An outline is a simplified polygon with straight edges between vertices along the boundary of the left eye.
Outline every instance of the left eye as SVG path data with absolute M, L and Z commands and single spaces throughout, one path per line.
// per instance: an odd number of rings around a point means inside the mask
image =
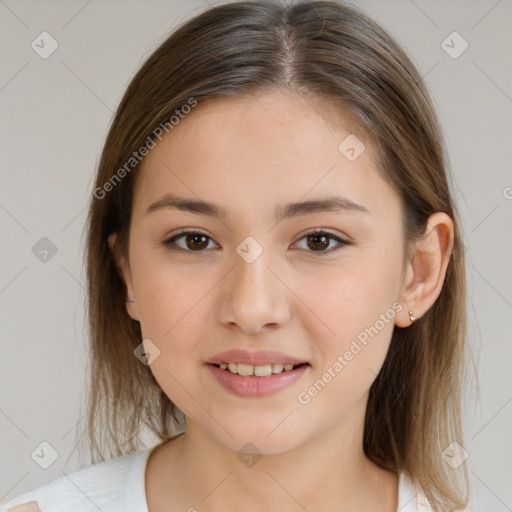
M 349 245 L 349 242 L 346 241 L 337 236 L 327 232 L 319 230 L 321 231 L 315 231 L 306 235 L 299 240 L 306 240 L 307 247 L 313 247 L 316 249 L 310 252 L 318 253 L 321 255 L 329 253 L 339 249 L 344 245 Z M 334 249 L 332 247 L 328 250 L 326 250 L 329 246 L 332 241 L 338 242 Z
M 209 241 L 214 242 L 211 238 L 202 232 L 196 231 L 183 231 L 164 241 L 163 244 L 171 250 L 175 251 L 196 252 L 202 252 L 209 247 Z M 350 243 L 333 234 L 321 230 L 309 233 L 302 237 L 299 241 L 306 240 L 306 250 L 313 248 L 310 252 L 318 253 L 320 255 L 332 252 L 339 249 L 342 245 L 350 245 Z M 334 246 L 334 250 L 330 245 L 332 241 L 336 242 L 338 247 Z M 176 241 L 184 239 L 184 245 L 181 245 Z

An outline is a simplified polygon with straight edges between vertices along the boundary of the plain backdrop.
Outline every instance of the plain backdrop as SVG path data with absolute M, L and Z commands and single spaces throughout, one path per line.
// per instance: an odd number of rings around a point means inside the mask
M 87 463 L 74 451 L 77 428 L 84 420 L 85 379 L 87 334 L 84 318 L 83 230 L 96 167 L 111 118 L 131 77 L 146 57 L 178 24 L 210 6 L 202 1 L 54 1 L 0 0 L 0 97 L 1 163 L 0 214 L 2 256 L 0 270 L 1 355 L 0 360 L 0 502 L 44 484 Z M 396 37 L 419 68 L 429 86 L 445 132 L 468 253 L 469 313 L 470 342 L 478 372 L 472 380 L 464 405 L 465 446 L 472 487 L 474 510 L 512 511 L 512 383 L 511 376 L 512 278 L 511 272 L 512 146 L 512 1 L 354 0 Z M 56 460 L 45 470 L 35 461 L 42 446 L 55 451 Z M 45 37 L 44 52 L 59 44 L 52 54 L 43 59 L 40 38 Z

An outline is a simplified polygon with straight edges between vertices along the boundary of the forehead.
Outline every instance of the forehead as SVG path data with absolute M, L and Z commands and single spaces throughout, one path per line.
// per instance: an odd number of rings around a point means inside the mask
M 299 199 L 310 193 L 315 195 L 335 191 L 360 203 L 373 194 L 381 206 L 394 195 L 388 184 L 380 177 L 375 165 L 371 146 L 365 138 L 342 113 L 330 111 L 326 102 L 298 96 L 289 92 L 276 91 L 249 97 L 222 98 L 201 102 L 163 138 L 144 160 L 135 193 L 135 204 L 148 206 L 164 193 L 170 191 L 192 196 L 235 204 L 274 208 L 275 204 Z

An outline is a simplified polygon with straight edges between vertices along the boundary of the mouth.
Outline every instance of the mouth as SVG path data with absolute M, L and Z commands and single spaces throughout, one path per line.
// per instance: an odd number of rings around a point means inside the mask
M 308 363 L 277 363 L 253 365 L 243 363 L 223 362 L 219 363 L 215 362 L 208 362 L 206 366 L 216 380 L 221 386 L 232 394 L 242 397 L 264 397 L 272 395 L 285 388 L 291 386 L 299 380 L 302 376 L 308 372 L 311 365 Z
M 221 363 L 207 363 L 209 364 L 230 373 L 246 377 L 266 377 L 275 374 L 290 372 L 300 367 L 306 366 L 310 366 L 309 363 L 305 363 L 293 364 L 289 363 L 285 364 L 279 363 L 274 363 L 259 365 L 253 365 L 240 363 L 226 362 Z

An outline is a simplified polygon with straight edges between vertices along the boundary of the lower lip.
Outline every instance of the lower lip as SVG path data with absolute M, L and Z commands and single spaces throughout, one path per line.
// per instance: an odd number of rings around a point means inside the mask
M 230 391 L 237 395 L 246 397 L 250 396 L 257 397 L 270 395 L 297 381 L 300 377 L 309 367 L 309 365 L 303 365 L 288 371 L 263 377 L 253 376 L 241 376 L 222 369 L 212 364 L 206 364 L 220 384 Z

